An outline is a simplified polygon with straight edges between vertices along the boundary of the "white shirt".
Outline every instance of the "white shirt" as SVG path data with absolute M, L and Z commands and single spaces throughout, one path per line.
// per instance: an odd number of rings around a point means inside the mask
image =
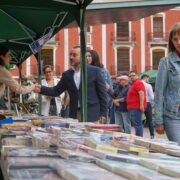
M 79 90 L 80 86 L 80 71 L 75 71 L 74 69 L 74 81 L 78 90 Z
M 77 88 L 79 91 L 80 85 L 80 80 L 81 82 L 80 78 L 81 74 L 79 69 L 79 71 L 75 71 L 75 69 L 73 69 L 74 71 L 74 81 Z M 78 99 L 78 108 L 80 108 L 80 103 Z
M 151 84 L 149 84 L 142 80 L 143 83 L 145 87 L 146 91 L 146 102 L 148 102 L 153 103 L 154 99 L 154 95 L 153 90 Z

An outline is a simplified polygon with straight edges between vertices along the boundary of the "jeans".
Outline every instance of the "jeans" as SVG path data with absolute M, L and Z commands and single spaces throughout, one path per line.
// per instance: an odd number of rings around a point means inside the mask
M 0 98 L 0 110 L 7 110 L 7 108 L 5 104 L 3 97 L 1 100 Z
M 154 128 L 152 120 L 152 108 L 151 103 L 147 102 L 147 106 L 144 113 L 146 117 L 146 120 L 149 128 L 150 136 L 154 136 Z
M 115 124 L 115 113 L 116 107 L 114 103 L 113 104 L 110 110 L 110 124 Z
M 164 116 L 164 124 L 167 136 L 170 141 L 174 141 L 178 143 L 180 146 L 180 111 L 179 109 L 177 117 L 174 119 L 172 119 L 166 116 Z
M 139 109 L 129 109 L 128 111 L 131 123 L 135 126 L 135 135 L 138 136 L 143 136 L 143 129 L 142 118 L 143 112 Z
M 128 112 L 124 112 L 116 111 L 115 114 L 115 124 L 119 125 L 123 130 L 124 133 L 131 134 L 131 122 L 129 118 Z

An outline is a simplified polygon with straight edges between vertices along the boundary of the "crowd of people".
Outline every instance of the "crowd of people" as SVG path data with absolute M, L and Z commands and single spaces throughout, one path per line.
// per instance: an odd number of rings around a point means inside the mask
M 175 141 L 180 144 L 180 60 L 180 23 L 177 23 L 172 27 L 169 38 L 169 52 L 168 56 L 161 59 L 160 61 L 155 88 L 155 98 L 152 87 L 149 83 L 149 76 L 145 74 L 140 79 L 137 73 L 134 70 L 127 74 L 121 74 L 113 82 L 108 71 L 104 67 L 100 60 L 98 53 L 94 50 L 87 50 L 86 54 L 87 62 L 87 93 L 88 97 L 87 102 L 87 108 L 88 112 L 87 117 L 88 122 L 103 123 L 115 123 L 121 126 L 122 131 L 130 134 L 132 124 L 135 128 L 135 134 L 138 136 L 143 136 L 143 123 L 142 118 L 144 113 L 145 114 L 151 138 L 155 137 L 154 128 L 155 127 L 157 133 L 162 134 L 166 131 L 169 140 Z M 61 79 L 58 79 L 53 76 L 53 66 L 48 65 L 43 68 L 43 72 L 45 78 L 40 85 L 34 82 L 28 85 L 19 85 L 12 77 L 5 66 L 9 64 L 11 58 L 9 49 L 5 47 L 0 47 L 0 73 L 1 77 L 0 82 L 0 96 L 2 96 L 4 92 L 5 86 L 9 86 L 12 91 L 21 94 L 27 94 L 33 92 L 42 94 L 42 115 L 63 115 L 65 117 L 77 118 L 81 121 L 80 109 L 81 93 L 81 67 L 80 46 L 74 46 L 71 50 L 69 55 L 71 68 L 63 73 Z M 152 109 L 153 105 L 155 109 L 154 123 L 152 119 Z

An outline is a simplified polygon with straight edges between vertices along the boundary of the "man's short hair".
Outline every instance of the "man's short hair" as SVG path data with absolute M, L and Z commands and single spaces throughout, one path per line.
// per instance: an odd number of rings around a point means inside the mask
M 135 71 L 130 71 L 130 73 L 128 74 L 135 73 L 137 76 L 137 72 Z
M 79 46 L 74 46 L 73 49 L 82 48 Z
M 145 74 L 144 74 L 141 76 L 141 80 L 145 78 L 149 78 L 149 75 Z

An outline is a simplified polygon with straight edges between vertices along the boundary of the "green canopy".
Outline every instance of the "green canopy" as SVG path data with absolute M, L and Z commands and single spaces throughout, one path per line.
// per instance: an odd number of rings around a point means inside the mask
M 0 32 L 0 45 L 6 46 L 11 49 L 12 59 L 11 64 L 15 64 L 21 69 L 22 62 L 26 60 L 32 53 L 29 47 L 34 51 L 35 55 L 38 60 L 39 70 L 39 82 L 41 82 L 40 61 L 40 53 L 38 53 L 43 45 L 61 29 L 70 23 L 75 21 L 80 28 L 81 40 L 81 60 L 82 64 L 81 73 L 82 74 L 81 78 L 82 100 L 81 104 L 82 116 L 83 121 L 87 121 L 87 78 L 85 52 L 85 41 L 84 26 L 86 6 L 91 3 L 92 0 L 0 0 L 0 21 L 1 25 Z M 39 103 L 41 99 L 39 95 Z M 41 110 L 41 107 L 38 109 Z
M 57 33 L 61 29 L 71 22 L 75 20 L 80 27 L 82 10 L 93 0 L 0 0 L 0 21 L 1 25 L 0 32 L 0 45 L 4 45 L 9 47 L 12 50 L 13 58 L 11 63 L 19 65 L 28 57 L 32 54 L 32 53 L 29 47 L 29 44 L 43 36 L 49 34 L 51 37 Z
M 149 76 L 150 78 L 150 83 L 155 83 L 157 75 L 157 72 L 159 71 L 155 70 L 151 70 L 144 72 L 138 75 L 141 79 L 141 76 L 145 74 Z

